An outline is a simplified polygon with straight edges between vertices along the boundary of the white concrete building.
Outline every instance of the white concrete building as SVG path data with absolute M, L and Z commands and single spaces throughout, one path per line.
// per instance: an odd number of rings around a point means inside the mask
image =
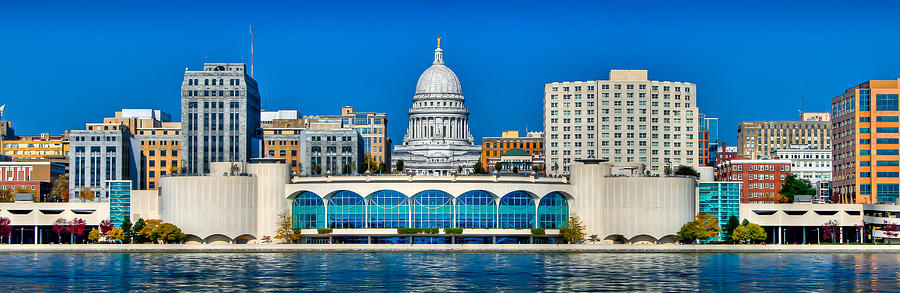
M 798 146 L 794 145 L 787 149 L 780 149 L 775 151 L 775 157 L 778 158 L 791 161 L 791 173 L 802 179 L 809 180 L 813 187 L 820 181 L 831 181 L 832 175 L 832 153 L 830 149 L 813 149 L 807 146 Z
M 558 175 L 571 173 L 570 166 L 576 159 L 589 158 L 607 159 L 614 163 L 638 163 L 646 165 L 651 173 L 663 174 L 666 166 L 674 168 L 679 165 L 696 166 L 698 161 L 698 118 L 696 85 L 692 83 L 648 80 L 647 70 L 610 70 L 610 80 L 553 82 L 545 85 L 544 106 L 544 122 L 547 174 Z
M 446 176 L 461 170 L 463 175 L 471 173 L 475 164 L 481 157 L 481 145 L 476 145 L 468 127 L 469 111 L 465 106 L 460 83 L 455 73 L 444 64 L 443 53 L 438 40 L 438 47 L 435 51 L 433 65 L 424 71 L 418 80 L 412 106 L 409 110 L 409 125 L 402 144 L 395 146 L 391 158 L 392 165 L 397 166 L 397 161 L 404 160 L 404 169 L 422 175 Z

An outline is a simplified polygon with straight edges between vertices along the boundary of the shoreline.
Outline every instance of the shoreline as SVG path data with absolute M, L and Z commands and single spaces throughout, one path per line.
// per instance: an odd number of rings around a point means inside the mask
M 895 253 L 900 254 L 900 245 L 719 245 L 643 245 L 543 244 L 422 244 L 415 245 L 403 244 L 259 244 L 255 245 L 243 244 L 212 245 L 206 244 L 65 244 L 61 245 L 47 244 L 36 245 L 32 244 L 2 244 L 0 248 L 0 253 L 324 253 L 501 253 Z

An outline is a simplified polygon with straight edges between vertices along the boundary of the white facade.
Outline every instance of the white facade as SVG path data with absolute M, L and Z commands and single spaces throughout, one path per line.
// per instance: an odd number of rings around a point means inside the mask
M 789 149 L 781 149 L 775 151 L 775 157 L 785 160 L 791 161 L 791 173 L 801 179 L 809 180 L 813 187 L 820 181 L 831 181 L 832 175 L 832 153 L 830 149 L 813 149 L 806 147 L 803 148 L 793 147 Z
M 420 175 L 429 175 L 446 176 L 461 169 L 463 174 L 471 173 L 475 164 L 480 158 L 482 146 L 476 145 L 468 127 L 469 112 L 465 106 L 460 84 L 456 74 L 444 64 L 441 48 L 438 43 L 432 66 L 425 70 L 418 80 L 412 106 L 409 110 L 409 125 L 402 144 L 395 146 L 391 159 L 394 167 L 401 159 L 404 163 L 404 171 L 410 171 Z
M 696 85 L 692 83 L 648 80 L 646 70 L 611 70 L 609 80 L 560 82 L 545 84 L 544 107 L 544 124 L 547 173 L 553 175 L 569 174 L 572 163 L 577 159 L 590 158 L 606 159 L 614 163 L 638 163 L 646 165 L 651 173 L 662 174 L 667 166 L 675 167 L 679 165 L 696 166 L 698 161 L 698 118 Z
M 295 110 L 288 110 L 266 111 L 265 110 L 260 113 L 260 119 L 262 123 L 270 123 L 277 119 L 291 119 L 295 120 L 300 118 L 299 111 Z

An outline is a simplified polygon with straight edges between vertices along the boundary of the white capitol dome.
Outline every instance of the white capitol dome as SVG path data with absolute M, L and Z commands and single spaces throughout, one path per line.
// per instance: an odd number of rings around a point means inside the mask
M 415 93 L 416 95 L 423 94 L 455 94 L 462 95 L 460 83 L 455 73 L 448 67 L 444 65 L 442 58 L 442 50 L 438 47 L 435 51 L 435 59 L 433 65 L 424 71 L 418 80 Z

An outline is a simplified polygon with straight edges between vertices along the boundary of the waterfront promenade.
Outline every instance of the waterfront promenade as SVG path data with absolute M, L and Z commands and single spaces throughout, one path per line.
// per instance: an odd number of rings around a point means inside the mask
M 257 245 L 237 244 L 230 245 L 186 244 L 77 244 L 55 245 L 6 244 L 0 246 L 0 253 L 258 253 L 262 252 L 281 253 L 331 252 L 339 253 L 348 252 L 375 252 L 400 253 L 417 252 L 440 253 L 478 253 L 487 252 L 510 253 L 900 253 L 900 245 L 643 245 L 539 244 L 518 245 L 514 244 L 421 244 L 417 245 L 401 244 L 261 244 Z

